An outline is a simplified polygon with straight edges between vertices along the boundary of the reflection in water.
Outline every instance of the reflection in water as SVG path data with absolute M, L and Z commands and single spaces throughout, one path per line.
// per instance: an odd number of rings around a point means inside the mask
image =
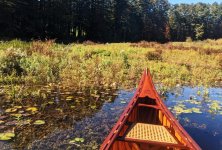
M 104 90 L 92 90 L 86 89 L 85 91 L 71 92 L 72 90 L 65 88 L 56 87 L 49 90 L 46 88 L 41 91 L 43 99 L 41 98 L 25 99 L 19 103 L 2 103 L 0 109 L 4 110 L 20 105 L 23 107 L 15 111 L 22 114 L 21 118 L 10 117 L 11 113 L 1 113 L 1 116 L 5 122 L 0 124 L 0 128 L 5 125 L 7 129 L 0 129 L 2 131 L 15 129 L 16 137 L 8 142 L 0 142 L 1 149 L 10 149 L 14 148 L 19 149 L 98 149 L 100 145 L 111 129 L 116 122 L 118 118 L 133 95 L 135 91 L 134 90 L 128 91 L 121 90 L 117 91 L 108 89 Z M 212 88 L 208 89 L 184 87 L 177 87 L 164 94 L 165 96 L 165 103 L 174 114 L 180 122 L 190 134 L 200 145 L 204 149 L 222 149 L 222 96 L 222 92 L 220 88 Z M 44 120 L 46 123 L 42 125 L 33 125 L 34 120 Z M 26 111 L 26 108 L 35 107 L 39 110 L 35 112 Z M 24 124 L 20 123 L 28 120 L 31 122 Z M 11 126 L 6 126 L 6 123 L 11 123 Z

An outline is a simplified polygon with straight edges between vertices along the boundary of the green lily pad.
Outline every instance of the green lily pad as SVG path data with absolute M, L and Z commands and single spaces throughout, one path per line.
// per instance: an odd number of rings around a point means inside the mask
M 123 100 L 120 101 L 121 104 L 125 104 L 127 102 Z
M 41 125 L 45 124 L 45 121 L 43 120 L 37 120 L 32 124 L 37 125 Z
M 16 112 L 18 110 L 15 108 L 9 108 L 4 111 L 7 113 Z
M 199 108 L 192 108 L 192 110 L 191 108 L 192 112 L 197 113 L 202 113 Z
M 23 106 L 14 106 L 14 108 L 19 109 L 23 108 L 21 107 Z
M 14 136 L 15 138 L 15 134 L 11 132 L 6 132 L 8 133 L 0 133 L 0 140 L 5 141 L 12 139 Z
M 199 89 L 197 92 L 197 95 L 201 95 L 201 91 Z
M 115 110 L 115 108 L 110 108 L 110 110 Z
M 63 111 L 64 110 L 60 108 L 56 108 L 56 110 L 62 113 Z
M 38 108 L 34 107 L 30 107 L 25 110 L 28 111 L 34 112 L 38 111 Z
M 72 106 L 74 105 L 70 106 L 70 108 L 75 108 L 77 106 Z
M 91 94 L 92 97 L 99 98 L 101 96 L 96 94 Z
M 11 114 L 11 116 L 18 118 L 22 117 L 22 114 Z
M 68 96 L 67 98 L 66 96 L 66 101 L 70 101 L 73 100 L 74 97 L 72 96 Z
M 90 108 L 95 109 L 96 109 L 97 106 L 93 105 L 94 106 L 90 106 Z
M 78 138 L 78 137 L 74 139 L 76 142 L 80 142 L 83 143 L 85 141 L 84 138 Z
M 220 106 L 218 101 L 213 101 L 210 106 L 210 109 L 213 111 L 217 111 L 221 109 L 221 106 Z
M 49 102 L 47 103 L 51 105 L 55 103 L 53 101 L 49 101 Z

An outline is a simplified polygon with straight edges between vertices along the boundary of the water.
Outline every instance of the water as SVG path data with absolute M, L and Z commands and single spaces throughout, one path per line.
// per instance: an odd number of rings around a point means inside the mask
M 98 149 L 100 145 L 118 119 L 120 115 L 133 95 L 135 90 L 126 91 L 124 90 L 110 90 L 110 89 L 94 91 L 87 94 L 80 92 L 78 94 L 66 91 L 62 93 L 63 90 L 56 89 L 46 96 L 46 100 L 39 99 L 35 100 L 24 100 L 21 110 L 25 112 L 21 114 L 30 114 L 30 116 L 23 116 L 17 120 L 12 116 L 1 120 L 6 121 L 0 126 L 7 126 L 4 130 L 0 128 L 1 132 L 15 130 L 15 137 L 8 141 L 0 141 L 0 149 L 81 149 Z M 212 88 L 206 89 L 202 88 L 180 87 L 176 87 L 164 95 L 165 103 L 177 118 L 182 125 L 201 147 L 206 150 L 222 150 L 222 88 Z M 3 110 L 0 116 L 9 116 L 8 113 L 4 113 L 4 109 L 13 107 L 19 104 L 14 104 L 2 103 L 0 110 Z M 25 110 L 31 106 L 38 108 L 37 112 L 33 114 Z M 33 122 L 38 119 L 39 120 L 44 120 L 46 123 L 42 125 L 34 125 Z M 24 125 L 17 123 L 29 119 L 32 121 L 28 124 Z M 8 127 L 6 123 L 11 123 L 12 125 Z

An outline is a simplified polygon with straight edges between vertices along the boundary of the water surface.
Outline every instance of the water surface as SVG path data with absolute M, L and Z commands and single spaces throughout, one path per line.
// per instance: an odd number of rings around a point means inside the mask
M 11 131 L 15 131 L 15 137 L 8 141 L 0 141 L 0 149 L 98 149 L 102 142 L 116 122 L 136 90 L 119 90 L 105 89 L 89 91 L 73 92 L 59 88 L 56 88 L 50 91 L 46 91 L 45 99 L 40 98 L 26 99 L 23 100 L 19 103 L 1 102 L 1 120 L 5 122 L 0 124 L 0 128 L 1 132 Z M 222 88 L 212 88 L 206 89 L 202 88 L 182 87 L 176 87 L 164 94 L 163 98 L 165 103 L 186 130 L 197 142 L 203 149 L 208 150 L 217 149 L 222 150 Z M 16 107 L 17 106 L 23 106 L 14 112 L 5 113 L 5 110 Z M 37 125 L 33 124 L 37 120 L 44 120 L 45 124 Z M 26 109 L 35 107 L 39 110 L 32 112 Z M 12 115 L 13 114 L 19 114 L 23 114 L 19 118 Z

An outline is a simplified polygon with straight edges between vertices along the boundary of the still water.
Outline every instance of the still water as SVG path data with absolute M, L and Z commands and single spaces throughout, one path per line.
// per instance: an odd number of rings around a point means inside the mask
M 1 102 L 0 109 L 0 129 L 1 133 L 6 132 L 11 132 L 15 133 L 15 137 L 7 141 L 0 141 L 0 149 L 85 149 L 99 149 L 100 145 L 109 132 L 128 103 L 136 90 L 111 90 L 111 89 L 80 92 L 74 92 L 64 91 L 59 88 L 55 88 L 46 94 L 45 98 L 28 98 L 18 102 Z M 212 88 L 206 89 L 202 88 L 182 87 L 176 87 L 163 95 L 164 102 L 186 130 L 204 150 L 222 150 L 222 88 Z M 40 119 L 40 124 L 36 123 Z

